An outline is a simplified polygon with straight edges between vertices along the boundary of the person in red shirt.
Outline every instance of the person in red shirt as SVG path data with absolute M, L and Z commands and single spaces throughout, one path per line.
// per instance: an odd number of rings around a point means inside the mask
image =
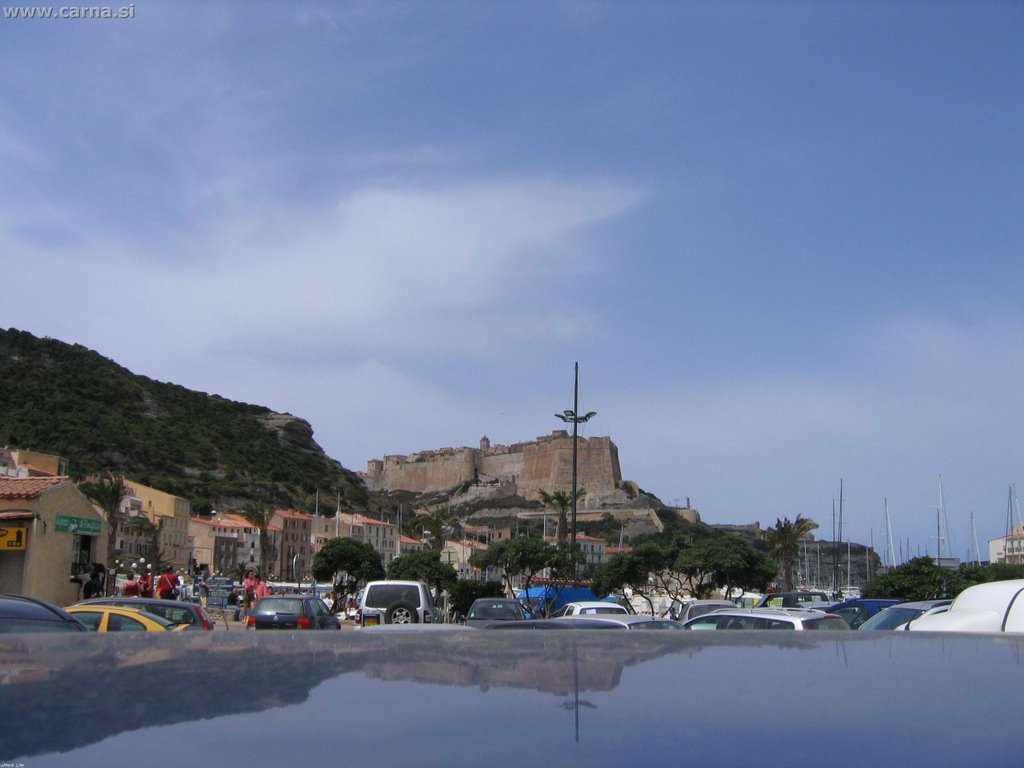
M 139 589 L 142 598 L 152 598 L 154 594 L 152 576 L 149 572 L 143 572 L 139 578 Z
M 243 582 L 243 590 L 244 594 L 243 605 L 243 609 L 241 613 L 241 619 L 245 620 L 254 605 L 255 599 L 255 591 L 257 583 L 254 572 L 250 570 L 246 573 L 246 577 Z
M 127 581 L 124 586 L 123 591 L 123 596 L 128 597 L 141 597 L 141 592 L 139 583 L 135 574 L 133 571 L 129 571 L 127 577 Z
M 177 598 L 176 591 L 180 583 L 178 576 L 173 571 L 172 566 L 168 565 L 158 579 L 156 588 L 159 599 L 173 600 Z

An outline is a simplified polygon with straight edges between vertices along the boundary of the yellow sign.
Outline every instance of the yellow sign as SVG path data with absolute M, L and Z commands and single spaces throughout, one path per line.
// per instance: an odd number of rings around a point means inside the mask
M 27 529 L 24 527 L 0 527 L 0 551 L 25 550 L 27 546 Z

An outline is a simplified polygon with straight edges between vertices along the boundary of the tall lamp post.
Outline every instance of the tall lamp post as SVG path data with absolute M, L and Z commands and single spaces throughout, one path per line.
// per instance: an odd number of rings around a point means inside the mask
M 572 482 L 572 507 L 571 530 L 571 544 L 574 550 L 576 546 L 577 522 L 577 472 L 578 450 L 577 446 L 578 436 L 578 424 L 586 422 L 597 414 L 592 411 L 582 416 L 578 415 L 578 368 L 578 361 L 575 365 L 574 386 L 574 404 L 572 410 L 566 410 L 561 414 L 555 414 L 556 418 L 573 425 Z

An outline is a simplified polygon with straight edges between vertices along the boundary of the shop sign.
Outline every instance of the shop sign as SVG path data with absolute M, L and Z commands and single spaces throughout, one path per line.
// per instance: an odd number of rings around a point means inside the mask
M 101 521 L 97 519 L 84 518 L 61 515 L 56 515 L 56 531 L 88 536 L 98 536 L 101 532 Z

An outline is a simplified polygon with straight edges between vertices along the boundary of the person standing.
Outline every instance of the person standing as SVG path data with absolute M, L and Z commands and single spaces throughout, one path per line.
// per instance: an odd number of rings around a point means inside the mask
M 139 578 L 138 584 L 141 598 L 152 598 L 154 595 L 152 574 L 147 571 L 143 571 Z
M 156 588 L 159 599 L 174 600 L 177 598 L 177 589 L 180 583 L 179 577 L 175 574 L 172 567 L 169 565 L 165 567 L 163 572 L 158 579 Z
M 83 598 L 87 600 L 98 597 L 104 596 L 104 585 L 98 569 L 95 566 L 91 571 L 90 578 L 83 587 Z
M 207 581 L 208 575 L 205 571 L 200 578 L 198 586 L 198 594 L 201 606 L 206 610 L 208 607 L 208 602 L 210 591 L 209 585 Z
M 123 597 L 141 597 L 140 585 L 138 580 L 134 571 L 128 571 L 127 580 L 123 589 Z
M 243 605 L 241 617 L 242 621 L 246 619 L 252 607 L 255 600 L 255 595 L 256 581 L 254 572 L 250 570 L 246 574 L 243 584 Z
M 255 602 L 257 602 L 264 597 L 266 597 L 271 591 L 268 584 L 261 576 L 256 576 L 256 585 L 254 591 Z

